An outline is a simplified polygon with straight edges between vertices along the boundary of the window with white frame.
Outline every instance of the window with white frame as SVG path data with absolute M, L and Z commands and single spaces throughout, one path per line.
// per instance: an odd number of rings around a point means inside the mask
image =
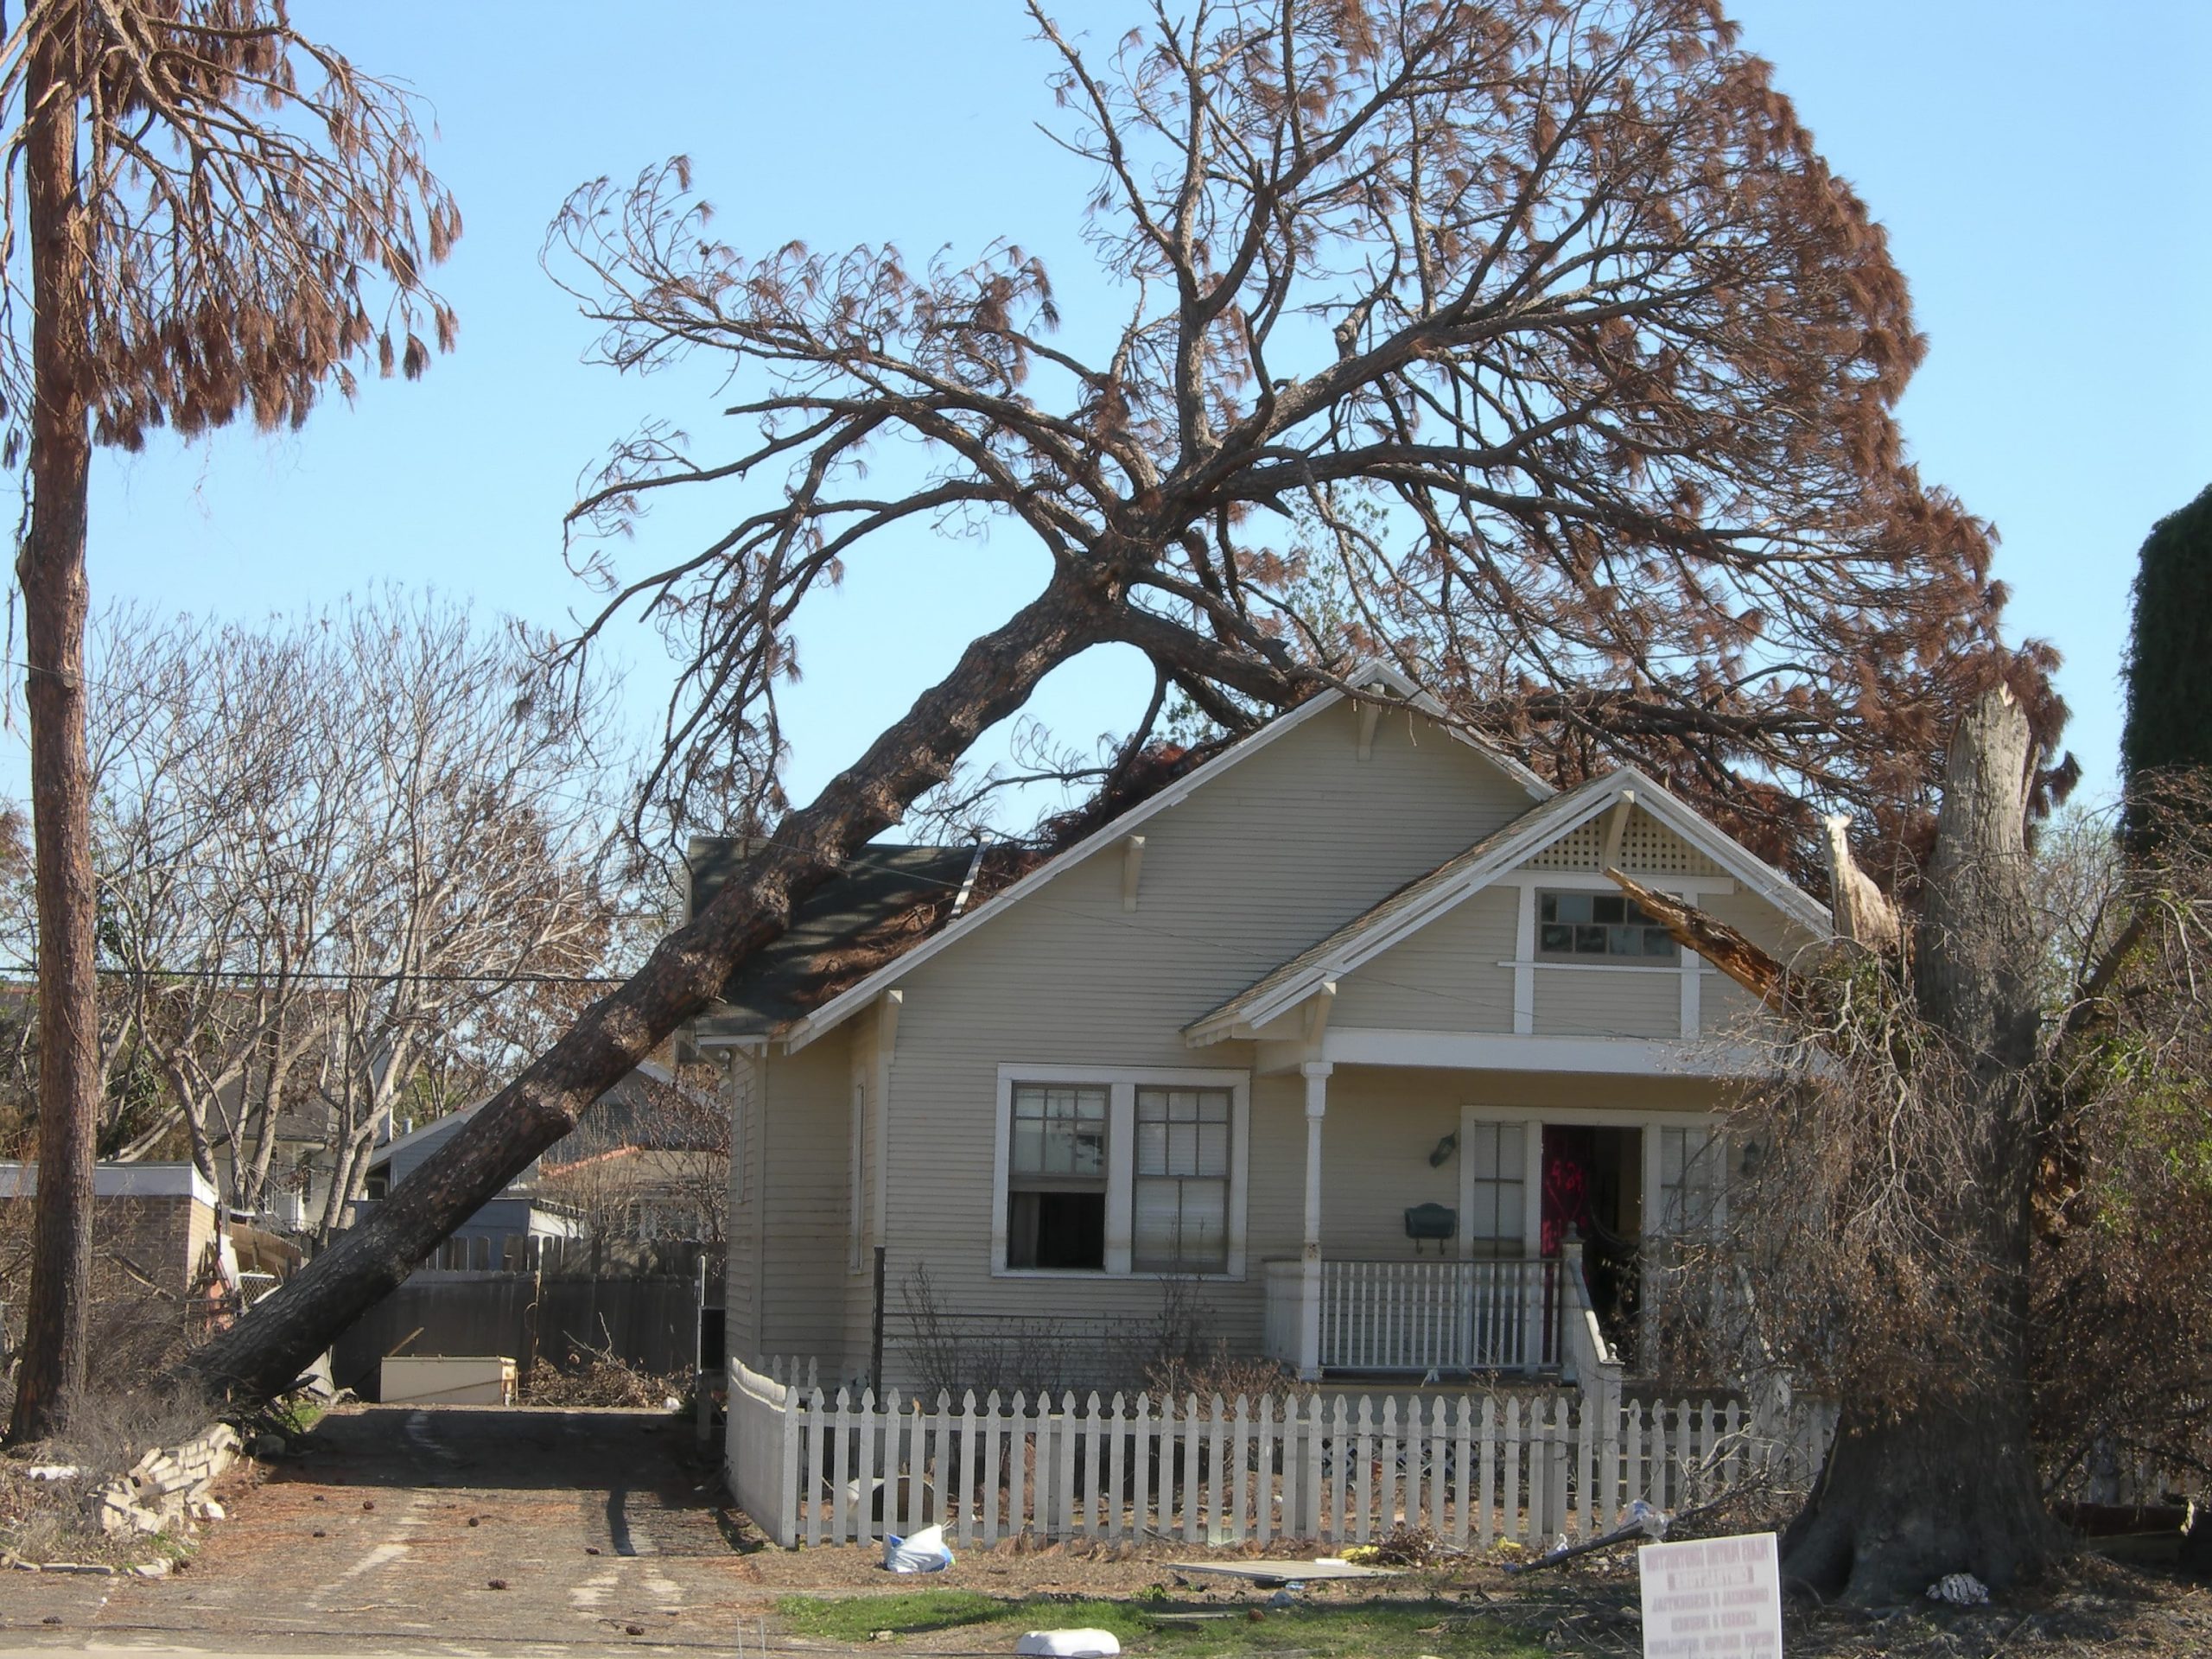
M 1719 1131 L 1703 1127 L 1660 1128 L 1660 1232 L 1680 1234 L 1706 1230 L 1718 1221 L 1725 1176 L 1726 1139 Z
M 1139 1088 L 1136 1091 L 1136 1136 L 1134 1189 L 1133 1267 L 1139 1271 L 1222 1272 L 1227 1264 L 1232 1099 L 1229 1089 Z
M 1518 1257 L 1524 1249 L 1526 1126 L 1520 1122 L 1476 1122 L 1469 1127 L 1464 1153 L 1471 1169 L 1471 1210 L 1464 1224 L 1470 1254 L 1478 1257 Z
M 1074 1270 L 1105 1269 L 1109 1090 L 1103 1086 L 1062 1084 L 1016 1084 L 1012 1093 L 1007 1173 L 1007 1266 L 1014 1268 Z
M 1243 1275 L 1249 1076 L 1225 1069 L 1006 1065 L 999 1067 L 993 1271 Z

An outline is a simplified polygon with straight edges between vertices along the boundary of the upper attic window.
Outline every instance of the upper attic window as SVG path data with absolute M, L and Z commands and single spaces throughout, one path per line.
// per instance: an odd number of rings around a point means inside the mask
M 1663 927 L 1625 895 L 1582 892 L 1546 892 L 1539 893 L 1538 956 L 1544 959 L 1639 963 L 1649 964 L 1673 963 L 1679 960 L 1677 945 Z

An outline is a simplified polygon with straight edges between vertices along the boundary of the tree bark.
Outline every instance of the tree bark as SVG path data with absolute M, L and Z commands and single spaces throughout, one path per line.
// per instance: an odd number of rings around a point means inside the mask
M 89 461 L 89 326 L 86 230 L 77 180 L 74 79 L 66 59 L 74 44 L 66 29 L 42 36 L 28 63 L 23 105 L 30 112 L 23 161 L 33 298 L 29 521 L 16 565 L 24 605 L 38 939 L 39 1167 L 24 1342 L 9 1433 L 16 1443 L 43 1439 L 55 1432 L 84 1378 L 86 1359 L 94 1171 L 100 1087 L 94 958 L 96 911 L 89 836 L 90 778 L 86 753 L 83 645 L 89 594 L 85 565 Z
M 1047 671 L 1105 637 L 1107 618 L 1123 596 L 1064 567 L 1043 593 L 999 628 L 970 642 L 950 676 L 925 693 L 807 807 L 791 814 L 699 916 L 664 939 L 631 980 L 596 1004 L 376 1209 L 370 1219 L 342 1233 L 314 1262 L 189 1358 L 189 1369 L 208 1386 L 265 1395 L 286 1388 L 325 1346 L 415 1268 L 433 1247 L 573 1127 L 582 1113 L 683 1021 L 710 1004 L 735 966 L 783 932 L 794 906 L 874 836 L 898 821 L 918 795 L 941 780 L 983 731 L 1020 709 Z
M 2024 830 L 2034 752 L 2025 714 L 2002 688 L 1986 693 L 1962 720 L 1948 752 L 1943 798 L 1916 943 L 1914 980 L 1921 1018 L 1948 1044 L 1973 1121 L 1961 1168 L 1941 1172 L 1940 1212 L 1983 1271 L 1975 1295 L 1979 1362 L 1954 1396 L 1901 1403 L 1849 1398 L 1818 1490 L 1784 1540 L 1784 1572 L 1821 1592 L 1872 1604 L 1917 1596 L 1944 1573 L 1967 1571 L 1999 1590 L 2032 1574 L 2054 1557 L 2058 1535 L 2043 1505 L 2031 1443 L 2027 1336 L 2031 1212 L 2042 1098 L 2033 1078 L 2039 1012 L 2031 977 L 2037 957 Z

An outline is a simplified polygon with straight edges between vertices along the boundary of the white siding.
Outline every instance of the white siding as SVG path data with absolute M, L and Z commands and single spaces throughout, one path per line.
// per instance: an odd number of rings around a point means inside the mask
M 1514 971 L 1503 964 L 1514 959 L 1519 893 L 1514 888 L 1486 888 L 1354 972 L 1341 984 L 1331 1019 L 1345 1026 L 1412 1029 L 1509 1033 L 1512 1028 Z

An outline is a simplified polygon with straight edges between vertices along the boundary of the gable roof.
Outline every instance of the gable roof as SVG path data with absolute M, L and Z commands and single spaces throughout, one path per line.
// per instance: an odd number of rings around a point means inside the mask
M 1816 931 L 1826 932 L 1831 925 L 1827 912 L 1782 874 L 1634 767 L 1623 767 L 1554 797 L 1392 894 L 1183 1029 L 1187 1039 L 1200 1046 L 1228 1038 L 1236 1027 L 1262 1025 L 1305 1000 L 1327 982 L 1354 970 L 1607 810 L 1630 792 L 1640 807 L 1786 914 Z
M 1349 694 L 1332 687 L 1316 694 L 1116 817 L 1086 837 L 791 1025 L 784 1034 L 788 1051 L 794 1052 L 852 1017 L 902 976 L 1094 854 L 1121 841 L 1153 817 L 1179 804 L 1192 792 L 1328 709 L 1349 700 Z M 1449 734 L 1497 766 L 1537 802 L 1552 798 L 1554 790 L 1526 766 L 1453 724 L 1444 707 L 1395 668 L 1378 662 L 1361 665 L 1344 675 L 1347 684 L 1388 689 L 1404 705 L 1440 721 Z

